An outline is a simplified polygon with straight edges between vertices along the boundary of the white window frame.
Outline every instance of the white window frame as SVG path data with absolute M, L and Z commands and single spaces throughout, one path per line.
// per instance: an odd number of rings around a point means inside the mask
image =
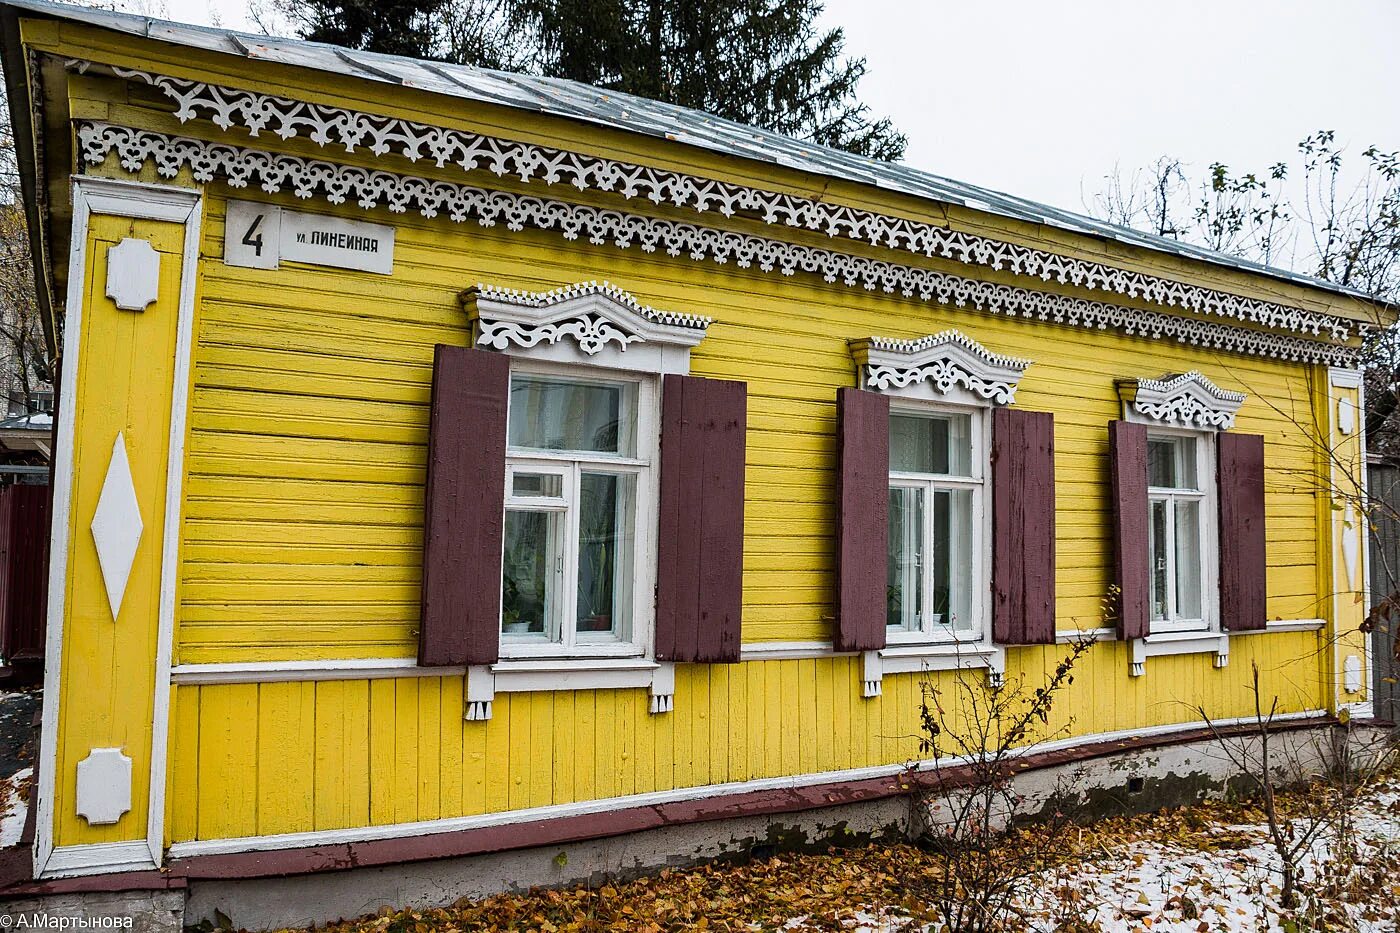
M 990 642 L 990 615 L 991 541 L 990 476 L 990 452 L 991 408 L 985 406 L 898 400 L 891 403 L 890 416 L 933 418 L 942 415 L 961 415 L 970 418 L 970 476 L 889 471 L 889 487 L 923 488 L 925 496 L 925 539 L 922 543 L 921 553 L 929 553 L 933 531 L 932 512 L 934 490 L 968 490 L 972 493 L 971 539 L 973 579 L 970 583 L 969 628 L 957 630 L 942 622 L 932 621 L 933 562 L 925 560 L 921 569 L 924 603 L 918 631 L 886 626 L 886 641 L 888 646 L 948 645 L 980 645 Z
M 1005 668 L 1005 649 L 992 641 L 990 582 L 992 570 L 992 513 L 990 465 L 991 418 L 996 407 L 1013 404 L 1019 380 L 1033 361 L 994 354 L 975 340 L 951 328 L 912 341 L 872 336 L 849 341 L 861 389 L 883 393 L 891 399 L 891 414 L 970 413 L 974 432 L 973 472 L 980 480 L 980 495 L 975 495 L 973 522 L 975 557 L 970 630 L 960 633 L 943 629 L 935 634 L 901 632 L 886 625 L 886 648 L 862 653 L 862 695 L 867 698 L 881 696 L 884 674 L 957 669 L 986 669 L 991 685 L 1001 685 Z
M 563 589 L 556 608 L 561 638 L 557 641 L 505 633 L 498 620 L 501 660 L 638 658 L 652 656 L 655 607 L 654 599 L 657 555 L 657 526 L 659 511 L 660 399 L 657 375 L 523 359 L 511 359 L 511 377 L 527 375 L 589 383 L 634 383 L 636 456 L 631 457 L 507 447 L 506 459 L 506 495 L 502 505 L 503 512 L 513 508 L 560 512 L 566 516 L 561 532 L 563 565 L 555 573 Z M 574 622 L 577 591 L 579 507 L 567 507 L 568 501 L 575 501 L 580 474 L 594 466 L 598 472 L 625 473 L 635 477 L 635 493 L 631 619 L 626 633 L 578 633 Z M 562 476 L 565 498 L 557 500 L 513 496 L 513 478 L 516 473 L 552 473 Z
M 1193 633 L 1215 633 L 1220 632 L 1218 578 L 1219 555 L 1218 540 L 1218 502 L 1215 471 L 1216 437 L 1212 432 L 1153 425 L 1148 427 L 1148 440 L 1187 438 L 1195 440 L 1195 465 L 1196 487 L 1190 490 L 1176 487 L 1148 487 L 1147 524 L 1150 545 L 1152 508 L 1155 502 L 1165 502 L 1168 525 L 1170 532 L 1167 550 L 1168 608 L 1166 619 L 1149 619 L 1150 634 Z M 1194 501 L 1199 503 L 1199 541 L 1201 618 L 1180 618 L 1175 615 L 1176 590 L 1175 579 L 1176 546 L 1175 527 L 1177 501 Z M 1151 594 L 1153 569 L 1149 563 L 1148 589 Z

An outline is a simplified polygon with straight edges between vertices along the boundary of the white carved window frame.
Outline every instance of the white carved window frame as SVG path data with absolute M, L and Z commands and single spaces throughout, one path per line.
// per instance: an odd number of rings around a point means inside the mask
M 1145 638 L 1130 639 L 1130 674 L 1138 677 L 1145 674 L 1148 657 L 1201 653 L 1214 654 L 1214 666 L 1221 669 L 1229 664 L 1230 635 L 1221 628 L 1219 582 L 1219 503 L 1216 476 L 1216 434 L 1233 427 L 1235 415 L 1246 399 L 1245 394 L 1223 390 L 1197 371 L 1154 378 L 1121 379 L 1116 382 L 1125 421 L 1146 426 L 1150 436 L 1190 437 L 1196 440 L 1198 485 L 1201 491 L 1200 547 L 1204 557 L 1201 584 L 1202 624 L 1192 630 L 1159 625 Z
M 710 318 L 655 310 L 607 282 L 586 282 L 540 294 L 480 285 L 462 294 L 474 347 L 505 353 L 512 358 L 511 372 L 635 382 L 637 449 L 634 465 L 638 467 L 632 636 L 626 641 L 561 648 L 557 645 L 525 646 L 503 638 L 500 662 L 469 668 L 467 674 L 467 719 L 490 719 L 495 692 L 648 688 L 652 714 L 672 711 L 674 690 L 674 667 L 654 659 L 654 600 L 659 502 L 660 385 L 663 374 L 689 374 L 691 349 L 705 337 Z M 516 467 L 527 469 L 551 458 L 547 453 L 507 451 L 508 476 Z
M 890 397 L 892 415 L 966 414 L 972 417 L 972 470 L 979 491 L 973 498 L 973 613 L 975 617 L 971 633 L 889 633 L 886 648 L 863 653 L 863 696 L 880 696 L 884 674 L 940 670 L 985 669 L 993 685 L 1000 686 L 1005 672 L 1005 649 L 992 641 L 990 588 L 992 553 L 992 521 L 990 451 L 992 411 L 1014 401 L 1016 388 L 1030 360 L 997 355 L 964 334 L 951 329 L 911 341 L 872 337 L 849 342 L 861 388 Z

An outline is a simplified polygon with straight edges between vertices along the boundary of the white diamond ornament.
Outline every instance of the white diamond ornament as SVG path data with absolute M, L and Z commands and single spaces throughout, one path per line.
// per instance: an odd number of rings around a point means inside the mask
M 143 525 L 123 435 L 119 433 L 115 439 L 112 455 L 96 508 L 90 525 L 113 619 L 117 619 L 143 530 Z

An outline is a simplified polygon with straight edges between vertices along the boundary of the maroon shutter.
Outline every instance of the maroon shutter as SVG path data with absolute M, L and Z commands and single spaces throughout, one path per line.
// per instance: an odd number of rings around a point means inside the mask
M 657 659 L 684 662 L 737 662 L 740 657 L 746 425 L 746 383 L 667 374 L 663 380 L 659 533 L 655 646 Z
M 438 344 L 434 357 L 425 496 L 422 601 L 418 662 L 423 665 L 488 664 L 498 660 L 507 406 L 509 389 L 509 358 L 503 354 Z
M 886 646 L 886 614 L 889 478 L 889 401 L 886 396 L 853 388 L 840 388 L 837 393 L 837 550 L 838 622 L 835 637 L 836 651 L 861 651 L 881 649 Z
M 1109 423 L 1109 452 L 1114 540 L 1114 580 L 1118 588 L 1117 613 L 1118 636 L 1123 639 L 1146 637 L 1149 633 L 1149 591 L 1150 576 L 1148 538 L 1147 428 L 1143 425 L 1116 420 Z
M 1053 446 L 1053 417 L 1049 413 L 1000 408 L 993 412 L 992 459 L 993 499 L 993 638 L 999 644 L 1053 644 L 1055 639 L 1055 510 Z
M 1219 503 L 1219 531 L 1221 620 L 1224 628 L 1231 631 L 1259 630 L 1267 627 L 1264 472 L 1264 441 L 1262 436 L 1223 432 L 1218 435 L 1218 455 L 1217 476 Z

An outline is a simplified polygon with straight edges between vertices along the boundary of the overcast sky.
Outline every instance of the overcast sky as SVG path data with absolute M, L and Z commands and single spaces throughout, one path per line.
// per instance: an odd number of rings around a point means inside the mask
M 909 138 L 908 165 L 1078 211 L 1117 165 L 1128 171 L 1169 153 L 1201 170 L 1213 160 L 1225 161 L 1232 169 L 1260 171 L 1294 155 L 1297 142 L 1315 129 L 1334 129 L 1355 153 L 1371 144 L 1400 150 L 1400 0 L 1180 0 L 1152 3 L 1117 0 L 827 0 L 826 22 L 845 28 L 849 52 L 869 59 L 860 95 L 877 113 L 890 116 Z M 245 0 L 128 0 L 118 6 L 166 7 L 173 19 L 252 30 Z

